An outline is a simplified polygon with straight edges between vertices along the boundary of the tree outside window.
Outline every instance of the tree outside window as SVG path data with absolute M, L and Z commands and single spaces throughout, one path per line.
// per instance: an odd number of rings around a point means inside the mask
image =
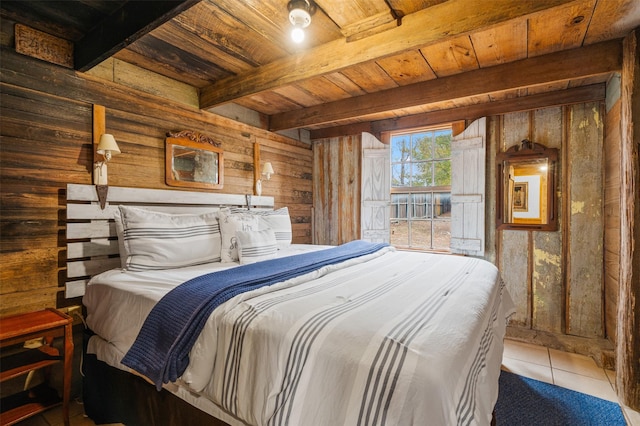
M 450 128 L 439 128 L 392 134 L 391 139 L 391 242 L 395 247 L 428 250 L 448 250 L 450 241 L 451 217 L 451 149 L 452 132 Z

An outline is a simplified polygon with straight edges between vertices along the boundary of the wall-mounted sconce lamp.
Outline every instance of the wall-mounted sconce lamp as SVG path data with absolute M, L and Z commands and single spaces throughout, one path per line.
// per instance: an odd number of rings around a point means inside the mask
M 101 207 L 103 210 L 105 208 L 106 200 L 106 196 L 108 188 L 107 162 L 110 161 L 112 156 L 121 153 L 113 135 L 109 134 L 102 134 L 96 149 L 96 153 L 103 156 L 104 160 L 100 161 L 94 163 L 94 184 L 96 188 Z
M 107 168 L 107 162 L 111 160 L 112 156 L 121 153 L 121 152 L 112 134 L 102 134 L 95 153 L 103 156 L 104 160 L 100 161 L 94 163 L 94 185 L 108 185 Z
M 266 162 L 263 167 L 262 174 L 265 175 L 267 180 L 270 180 L 271 175 L 275 173 L 271 163 L 270 162 Z
M 263 166 L 262 173 L 262 175 L 266 176 L 266 180 L 270 180 L 271 175 L 275 173 L 271 163 L 269 162 L 265 162 Z M 258 179 L 256 183 L 256 195 L 260 196 L 262 192 L 262 179 Z

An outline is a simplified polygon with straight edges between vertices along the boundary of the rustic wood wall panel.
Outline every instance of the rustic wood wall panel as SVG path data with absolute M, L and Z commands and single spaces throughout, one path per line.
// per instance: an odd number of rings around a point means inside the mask
M 621 103 L 619 97 L 610 110 L 606 112 L 604 146 L 605 174 L 604 193 L 604 267 L 605 273 L 604 277 L 605 301 L 605 334 L 612 343 L 616 343 L 616 332 L 620 270 L 620 209 L 622 184 L 620 171 L 621 141 L 620 123 L 621 117 Z
M 604 116 L 601 105 L 597 103 L 567 106 L 567 141 L 565 154 L 569 160 L 566 172 L 566 192 L 569 198 L 569 203 L 565 209 L 568 219 L 566 226 L 568 242 L 567 261 L 567 334 L 589 337 L 603 337 L 603 219 L 603 153 L 602 148 L 603 138 Z
M 313 153 L 313 187 L 312 238 L 313 244 L 320 244 L 326 240 L 325 234 L 328 224 L 324 213 L 329 204 L 329 188 L 325 173 L 319 173 L 325 169 L 325 165 L 329 159 L 328 153 L 329 143 L 318 143 L 314 144 Z
M 529 274 L 530 248 L 529 239 L 526 232 L 520 231 L 498 231 L 497 236 L 499 247 L 497 263 L 510 293 L 516 305 L 516 313 L 511 323 L 515 325 L 530 327 L 531 323 L 531 298 L 530 290 L 531 278 Z M 500 135 L 496 140 L 500 145 L 499 151 L 507 151 L 511 146 L 519 144 L 521 140 L 529 137 L 530 127 L 530 115 L 527 111 L 519 113 L 505 114 L 502 118 L 502 126 L 500 130 Z M 494 191 L 491 202 L 494 206 L 496 204 Z M 491 225 L 495 229 L 495 222 Z
M 563 327 L 564 287 L 562 277 L 562 232 L 534 232 L 532 234 L 533 241 L 532 250 L 532 328 L 561 334 Z M 563 136 L 562 117 L 562 107 L 537 110 L 532 113 L 532 140 L 549 148 L 556 148 L 561 149 Z M 562 198 L 556 196 L 558 205 L 558 212 L 562 211 Z M 560 218 L 558 224 L 559 229 L 562 229 L 562 219 Z M 558 176 L 562 176 L 562 168 L 558 167 Z
M 314 174 L 313 178 L 314 196 L 314 236 L 313 243 L 318 244 L 340 244 L 360 238 L 360 171 L 361 135 L 354 135 L 335 138 L 322 139 L 313 141 L 314 161 Z
M 532 292 L 533 296 L 532 303 L 532 329 L 543 330 L 555 333 L 563 333 L 564 291 L 562 272 L 562 237 L 560 232 L 533 232 L 533 253 Z
M 362 145 L 360 137 L 352 137 L 340 144 L 341 151 L 339 155 L 339 184 L 338 191 L 339 221 L 337 225 L 339 228 L 339 239 L 340 243 L 348 242 L 356 238 L 360 238 L 360 197 L 361 190 L 360 183 L 361 155 Z
M 583 337 L 603 337 L 602 323 L 603 309 L 603 263 L 602 172 L 602 104 L 595 102 L 571 106 L 547 108 L 528 112 L 501 115 L 499 128 L 492 130 L 491 142 L 498 143 L 498 150 L 504 150 L 526 138 L 553 148 L 561 148 L 562 155 L 558 176 L 557 196 L 559 220 L 559 230 L 554 232 L 524 231 L 496 231 L 497 246 L 496 261 L 517 305 L 517 313 L 511 325 L 561 335 L 567 332 L 564 319 L 581 311 L 583 321 L 592 324 L 585 328 L 574 327 L 571 333 Z M 577 208 L 583 204 L 588 205 L 573 216 L 571 207 Z M 573 296 L 566 289 L 568 283 L 575 284 Z M 566 169 L 568 164 L 575 165 L 571 176 Z M 495 192 L 491 192 L 488 202 L 495 203 Z M 570 149 L 566 140 L 574 140 L 574 148 Z M 495 164 L 490 168 L 495 174 Z M 574 109 L 582 113 L 576 116 Z
M 0 231 L 2 235 L 0 315 L 39 309 L 49 306 L 63 307 L 67 304 L 80 304 L 80 299 L 63 300 L 66 250 L 64 231 L 64 189 L 67 183 L 91 184 L 92 146 L 92 106 L 97 103 L 106 107 L 106 130 L 114 135 L 123 153 L 114 157 L 109 166 L 109 184 L 117 186 L 136 186 L 150 188 L 168 188 L 164 182 L 164 140 L 166 131 L 188 129 L 199 131 L 220 140 L 225 151 L 225 184 L 222 193 L 253 193 L 253 141 L 262 144 L 262 159 L 273 163 L 276 173 L 264 186 L 264 194 L 274 196 L 276 207 L 289 206 L 291 213 L 295 243 L 311 243 L 312 150 L 310 145 L 145 93 L 17 54 L 11 48 L 3 47 L 0 68 L 0 118 L 0 200 L 1 204 Z
M 489 116 L 487 120 L 486 159 L 485 160 L 486 164 L 485 195 L 485 259 L 497 265 L 497 249 L 498 243 L 495 226 L 496 220 L 496 202 L 495 198 L 496 190 L 496 160 L 496 154 L 499 147 L 499 140 L 501 133 L 502 116 Z M 453 130 L 456 135 L 456 126 L 454 122 Z
M 525 327 L 530 327 L 531 323 L 531 304 L 529 256 L 529 233 L 521 231 L 506 230 L 500 231 L 502 238 L 498 254 L 499 260 L 499 268 L 507 289 L 513 300 L 516 308 L 516 313 L 510 318 L 510 324 Z

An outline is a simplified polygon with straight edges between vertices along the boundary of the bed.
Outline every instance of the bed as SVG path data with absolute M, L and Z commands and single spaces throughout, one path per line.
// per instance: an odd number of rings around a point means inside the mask
M 166 200 L 166 193 L 145 192 L 145 202 L 124 188 L 113 191 L 113 197 L 130 200 L 120 206 L 112 200 L 101 217 L 90 222 L 104 221 L 110 231 L 103 245 L 110 247 L 108 256 L 79 257 L 83 263 L 96 259 L 104 271 L 84 277 L 87 328 L 83 366 L 85 411 L 96 423 L 117 422 L 128 424 L 326 425 L 413 425 L 490 424 L 497 395 L 506 319 L 514 308 L 494 266 L 483 260 L 467 257 L 398 251 L 386 245 L 358 241 L 337 247 L 292 244 L 282 209 L 274 209 L 269 197 L 256 197 L 251 201 L 198 205 L 197 211 L 163 207 L 150 202 L 150 198 Z M 122 247 L 122 241 L 136 234 L 136 214 L 152 224 L 197 218 L 215 225 L 210 216 L 217 218 L 222 242 L 209 253 L 197 242 L 188 242 L 199 261 L 188 265 L 190 257 L 174 253 L 174 240 L 167 246 L 154 234 L 150 245 Z M 211 308 L 198 314 L 186 313 L 186 305 L 209 306 L 208 297 L 191 289 L 194 284 L 201 290 L 228 280 L 233 283 L 219 292 L 241 285 L 246 292 L 231 291 Z M 68 213 L 71 223 L 83 223 L 73 205 L 77 202 L 87 211 L 94 202 L 91 190 L 74 186 L 67 189 Z M 257 219 L 257 229 L 248 229 L 235 223 L 235 241 L 230 244 L 225 243 L 233 228 L 222 224 L 231 219 L 238 221 Z M 174 332 L 190 341 L 173 359 L 169 354 L 183 342 L 164 338 Z M 140 247 L 150 247 L 161 254 L 135 258 Z M 235 247 L 238 258 L 223 255 Z M 168 224 L 160 237 L 175 230 Z M 76 235 L 72 242 L 87 243 Z M 184 205 L 194 208 L 194 198 Z M 95 236 L 88 241 L 97 245 Z

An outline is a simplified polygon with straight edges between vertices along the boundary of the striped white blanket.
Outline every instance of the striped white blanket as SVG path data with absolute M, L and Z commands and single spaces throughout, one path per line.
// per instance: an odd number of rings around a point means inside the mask
M 190 354 L 190 365 L 177 383 L 209 399 L 237 419 L 238 424 L 261 425 L 425 425 L 488 424 L 496 398 L 505 322 L 513 307 L 494 266 L 482 260 L 454 256 L 401 252 L 386 249 L 372 255 L 323 268 L 311 274 L 238 296 L 221 305 L 213 312 Z M 99 279 L 94 297 L 89 286 L 85 300 L 90 313 L 101 292 Z M 93 318 L 89 327 L 105 330 L 104 318 Z M 132 341 L 120 344 L 125 352 Z

